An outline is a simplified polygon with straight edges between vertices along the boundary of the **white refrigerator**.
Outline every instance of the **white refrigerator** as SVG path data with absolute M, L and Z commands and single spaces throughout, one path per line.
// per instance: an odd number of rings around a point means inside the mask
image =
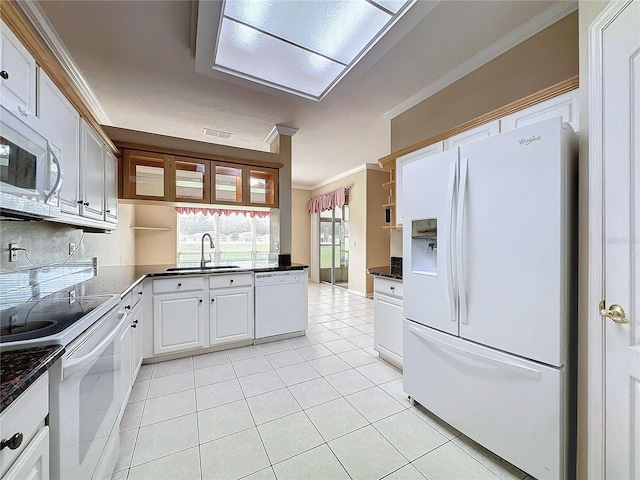
M 577 211 L 577 146 L 574 131 L 558 117 L 500 134 L 404 165 L 403 205 L 405 216 L 403 235 L 404 341 L 404 390 L 412 399 L 485 447 L 537 478 L 569 478 L 573 476 L 575 423 L 574 376 L 570 369 L 576 345 L 577 284 L 576 237 Z

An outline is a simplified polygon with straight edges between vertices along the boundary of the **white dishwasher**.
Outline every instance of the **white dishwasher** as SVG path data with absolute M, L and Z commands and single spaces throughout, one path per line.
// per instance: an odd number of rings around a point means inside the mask
M 255 338 L 257 339 L 295 333 L 304 334 L 308 324 L 307 277 L 306 270 L 293 270 L 255 273 Z

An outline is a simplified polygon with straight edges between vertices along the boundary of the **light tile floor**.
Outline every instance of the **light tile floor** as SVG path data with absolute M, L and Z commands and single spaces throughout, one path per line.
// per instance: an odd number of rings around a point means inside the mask
M 121 452 L 114 479 L 122 480 L 199 479 L 430 479 L 529 479 L 526 474 L 480 446 L 420 407 L 411 405 L 403 391 L 401 372 L 380 359 L 373 349 L 373 302 L 338 288 L 325 285 L 309 284 L 309 328 L 306 336 L 255 346 L 245 347 L 142 366 L 121 424 Z

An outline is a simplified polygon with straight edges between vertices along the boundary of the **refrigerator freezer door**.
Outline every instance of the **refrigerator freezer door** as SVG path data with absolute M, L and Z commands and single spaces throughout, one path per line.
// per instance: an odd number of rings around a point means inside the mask
M 458 149 L 453 149 L 412 162 L 403 167 L 403 200 L 404 217 L 403 248 L 404 258 L 403 262 L 404 296 L 403 313 L 404 317 L 454 335 L 458 334 L 457 308 L 451 252 L 452 248 L 454 197 L 456 186 L 456 165 L 458 158 Z
M 574 212 L 571 200 L 571 161 L 566 154 L 568 138 L 559 117 L 505 133 L 460 148 L 461 163 L 467 163 L 466 180 L 461 177 L 460 186 L 466 190 L 459 193 L 457 241 L 456 257 L 461 264 L 460 287 L 460 337 L 553 366 L 565 364 L 565 327 L 572 308 L 571 295 L 571 244 L 570 225 Z
M 416 401 L 439 417 L 496 454 L 537 478 L 566 478 L 565 405 L 565 370 L 541 365 L 438 332 L 404 319 L 404 354 L 403 389 Z

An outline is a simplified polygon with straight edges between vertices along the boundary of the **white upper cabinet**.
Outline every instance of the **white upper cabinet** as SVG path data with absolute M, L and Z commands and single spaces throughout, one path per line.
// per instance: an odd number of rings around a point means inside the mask
M 61 148 L 61 156 L 60 160 L 63 174 L 63 180 L 60 192 L 60 207 L 62 212 L 73 214 L 79 214 L 79 172 L 80 116 L 76 110 L 43 70 L 38 68 L 38 114 L 47 128 L 51 136 L 50 140 Z
M 35 60 L 10 30 L 4 22 L 0 22 L 0 94 L 3 98 L 19 104 L 20 114 L 25 116 L 36 113 L 36 64 Z
M 446 150 L 457 147 L 498 134 L 500 131 L 500 120 L 495 120 L 470 129 L 448 138 L 444 142 L 444 149 Z
M 431 145 L 427 146 L 398 158 L 396 161 L 396 191 L 395 195 L 396 211 L 396 226 L 403 226 L 402 192 L 403 184 L 403 166 L 425 157 L 444 151 L 444 142 L 442 141 Z
M 80 214 L 84 217 L 95 220 L 104 221 L 105 185 L 105 146 L 102 141 L 89 125 L 83 120 L 81 123 L 81 134 L 80 143 L 81 159 L 80 206 Z
M 105 147 L 105 205 L 104 220 L 110 223 L 117 224 L 118 202 L 118 159 L 109 149 Z
M 501 131 L 509 130 L 524 126 L 540 121 L 559 116 L 566 122 L 570 124 L 575 132 L 579 132 L 579 107 L 578 90 L 576 89 L 539 103 L 527 108 L 504 117 L 500 121 L 500 127 Z

